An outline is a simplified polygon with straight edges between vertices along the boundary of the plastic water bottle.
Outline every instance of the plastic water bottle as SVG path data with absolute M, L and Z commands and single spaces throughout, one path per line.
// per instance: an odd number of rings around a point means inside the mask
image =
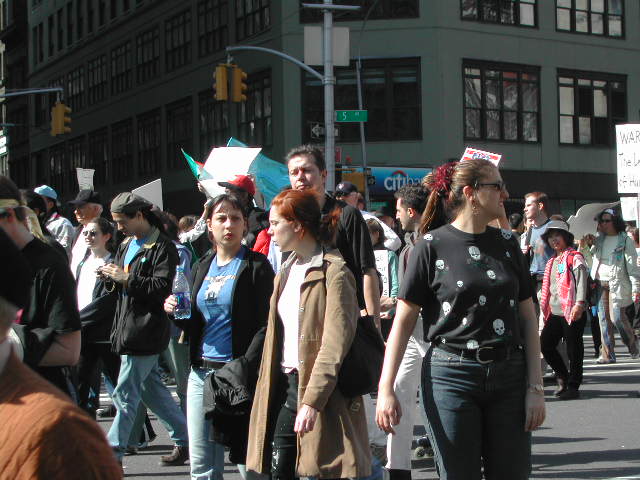
M 176 273 L 173 284 L 172 292 L 176 299 L 177 303 L 174 314 L 174 319 L 188 319 L 191 315 L 191 304 L 190 285 L 184 273 L 184 269 L 179 266 L 176 269 Z

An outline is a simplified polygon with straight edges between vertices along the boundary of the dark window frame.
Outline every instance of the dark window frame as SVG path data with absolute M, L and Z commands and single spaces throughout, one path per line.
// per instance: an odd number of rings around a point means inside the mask
M 370 142 L 385 142 L 397 140 L 408 141 L 418 141 L 423 139 L 422 116 L 422 78 L 420 57 L 409 57 L 405 58 L 363 59 L 362 72 L 364 109 L 368 111 L 368 120 L 365 124 L 366 139 Z M 302 138 L 304 142 L 318 141 L 310 138 L 310 128 L 314 123 L 324 124 L 323 99 L 318 99 L 320 107 L 311 109 L 313 95 L 307 87 L 320 88 L 319 92 L 322 96 L 322 87 L 318 80 L 305 72 L 301 72 L 302 84 Z M 356 91 L 356 68 L 354 61 L 347 67 L 335 67 L 336 87 L 333 95 L 336 100 L 335 109 L 340 110 L 358 109 Z M 414 102 L 407 103 L 395 93 L 394 85 L 402 82 L 394 82 L 395 77 L 409 70 L 416 81 L 410 83 L 415 86 Z M 335 123 L 339 131 L 338 142 L 358 142 L 360 138 L 358 123 Z M 402 110 L 414 112 L 415 121 L 410 123 L 416 127 L 413 131 L 402 129 L 406 136 L 398 137 L 395 113 Z M 375 85 L 379 85 L 383 82 L 381 103 L 375 103 L 381 96 L 374 93 Z M 341 96 L 351 99 L 351 104 L 339 101 Z M 346 93 L 339 93 L 344 85 Z M 374 125 L 379 119 L 383 119 Z
M 134 176 L 134 143 L 133 120 L 130 118 L 111 125 L 111 162 L 112 176 L 111 181 L 115 184 L 128 181 Z
M 123 43 L 113 48 L 110 55 L 111 67 L 111 95 L 117 95 L 123 93 L 131 89 L 133 84 L 132 49 L 132 42 L 128 40 Z
M 83 109 L 86 105 L 85 92 L 85 84 L 86 80 L 85 75 L 85 65 L 81 65 L 70 72 L 66 77 L 66 87 L 65 91 L 68 102 L 68 106 L 72 109 L 72 112 L 77 112 Z
M 161 120 L 161 108 L 156 109 L 143 113 L 137 116 L 137 130 L 138 176 L 143 177 L 160 173 L 162 169 L 161 166 L 161 149 L 162 143 Z
M 109 163 L 109 146 L 108 127 L 103 128 L 89 132 L 87 136 L 88 141 L 87 162 L 87 166 L 94 169 L 94 183 L 97 187 L 108 183 Z
M 247 100 L 237 105 L 237 129 L 239 139 L 245 143 L 251 145 L 261 145 L 267 147 L 273 145 L 273 87 L 271 69 L 266 69 L 250 74 L 247 79 L 247 90 L 246 92 Z M 258 115 L 256 107 L 258 100 L 260 103 Z M 269 99 L 268 106 L 266 99 Z M 264 94 L 268 91 L 268 96 Z
M 191 63 L 192 45 L 192 17 L 191 8 L 188 8 L 166 20 L 165 23 L 165 68 L 166 72 L 171 72 Z
M 199 152 L 202 159 L 206 158 L 214 146 L 221 146 L 225 144 L 230 135 L 230 122 L 228 102 L 220 101 L 215 100 L 210 89 L 199 93 L 198 100 L 199 140 Z
M 189 96 L 166 106 L 166 131 L 167 163 L 168 168 L 175 169 L 179 169 L 185 166 L 184 159 L 180 150 L 182 147 L 188 153 L 193 151 L 193 105 L 192 98 Z
M 237 41 L 244 40 L 259 35 L 269 30 L 272 24 L 271 13 L 271 0 L 263 0 L 260 2 L 249 2 L 241 1 L 235 2 L 235 32 Z M 251 3 L 251 10 L 246 9 L 247 3 Z
M 136 82 L 138 86 L 148 82 L 157 77 L 160 70 L 160 58 L 159 29 L 157 25 L 141 33 L 136 36 L 136 48 L 135 52 L 136 56 Z
M 352 0 L 334 0 L 333 4 L 361 5 L 361 9 L 354 12 L 334 12 L 334 22 L 351 21 L 363 21 L 370 7 L 374 5 L 377 8 L 368 15 L 368 20 L 388 20 L 420 18 L 420 4 L 419 0 L 405 0 L 414 5 L 403 6 L 406 9 L 412 9 L 415 13 L 399 13 L 393 8 L 397 8 L 399 2 L 396 0 L 363 0 L 355 2 Z M 313 9 L 300 8 L 300 23 L 322 23 L 322 14 L 321 10 Z M 322 0 L 300 0 L 299 4 L 306 3 L 322 3 Z
M 88 76 L 87 87 L 87 102 L 89 106 L 100 102 L 106 99 L 107 95 L 108 78 L 107 63 L 107 58 L 106 53 L 87 61 L 87 70 Z
M 603 12 L 594 12 L 592 9 L 591 0 L 586 0 L 588 3 L 586 10 L 578 9 L 576 5 L 576 0 L 569 0 L 572 6 L 568 7 L 559 5 L 560 0 L 556 0 L 555 12 L 556 30 L 558 32 L 582 35 L 591 35 L 605 38 L 616 39 L 626 39 L 625 17 L 626 15 L 625 0 L 620 0 L 621 7 L 621 11 L 620 15 L 609 13 L 609 0 L 603 0 Z M 586 12 L 588 31 L 580 31 L 576 30 L 576 11 Z M 609 32 L 609 17 L 620 17 L 621 35 L 611 35 Z M 558 16 L 560 10 L 564 10 L 569 11 L 570 19 L 570 25 L 568 29 L 559 28 Z M 601 14 L 603 18 L 603 33 L 594 33 L 592 21 L 594 15 Z
M 462 82 L 462 115 L 463 139 L 471 141 L 493 142 L 523 144 L 542 144 L 541 125 L 541 70 L 539 66 L 486 61 L 473 59 L 463 59 L 461 72 Z M 500 71 L 499 79 L 500 87 L 499 108 L 487 108 L 486 103 L 486 71 Z M 515 110 L 505 109 L 503 94 L 504 72 L 517 72 L 517 106 Z M 465 73 L 465 69 L 480 69 L 480 107 L 467 106 L 466 98 L 467 94 L 466 86 L 468 78 L 478 78 Z M 537 84 L 537 91 L 536 98 L 537 110 L 524 110 L 523 105 L 523 84 Z M 480 122 L 480 135 L 476 137 L 467 135 L 467 110 L 479 110 Z M 487 133 L 487 123 L 486 119 L 488 111 L 499 112 L 500 138 L 488 138 Z M 515 113 L 518 122 L 516 139 L 505 138 L 505 126 L 504 117 L 505 112 L 510 113 Z M 525 140 L 524 131 L 525 115 L 536 113 L 536 140 Z M 522 79 L 524 74 L 536 76 L 536 80 Z
M 467 21 L 517 27 L 539 29 L 538 0 L 505 0 L 514 5 L 514 11 L 513 22 L 504 21 L 501 14 L 501 1 L 497 0 L 460 0 L 460 20 Z M 533 25 L 524 24 L 520 23 L 521 4 L 528 5 L 533 5 L 533 10 L 534 14 Z M 475 18 L 464 15 L 464 1 L 475 2 L 475 9 L 476 11 Z M 485 12 L 485 8 L 490 8 L 494 4 L 498 9 L 494 20 L 487 18 Z
M 223 49 L 229 44 L 229 2 L 226 0 L 199 0 L 197 4 L 197 14 L 198 54 L 200 58 L 210 55 Z
M 557 72 L 556 83 L 558 95 L 557 109 L 558 127 L 558 145 L 565 146 L 596 148 L 610 148 L 616 144 L 615 125 L 627 122 L 629 108 L 628 103 L 628 77 L 624 74 L 616 74 L 558 68 Z M 593 90 L 606 90 L 606 103 L 607 117 L 596 116 L 594 112 L 589 115 L 581 115 L 581 92 L 575 93 L 580 89 L 590 89 L 593 95 Z M 573 114 L 566 114 L 561 112 L 561 98 L 560 87 L 569 87 L 569 83 L 561 83 L 561 78 L 573 78 Z M 572 117 L 572 142 L 562 142 L 562 117 Z M 580 118 L 590 118 L 590 143 L 580 143 Z M 624 96 L 624 115 L 613 115 L 613 92 L 621 92 Z M 595 118 L 606 118 L 607 134 L 607 142 L 598 141 L 598 134 Z M 622 89 L 613 88 L 613 83 L 622 83 Z M 579 80 L 590 81 L 591 85 L 581 84 Z M 594 85 L 594 82 L 605 82 L 605 86 Z

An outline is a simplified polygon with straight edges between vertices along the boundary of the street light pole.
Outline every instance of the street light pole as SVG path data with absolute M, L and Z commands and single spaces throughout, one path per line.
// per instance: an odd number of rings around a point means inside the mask
M 323 74 L 324 96 L 325 141 L 325 158 L 327 170 L 327 177 L 326 186 L 328 191 L 333 191 L 335 187 L 335 135 L 334 122 L 335 118 L 334 97 L 334 87 L 335 83 L 333 59 L 333 11 L 329 8 L 324 8 L 323 13 L 323 62 L 324 70 Z M 331 0 L 324 0 L 324 5 L 331 5 Z

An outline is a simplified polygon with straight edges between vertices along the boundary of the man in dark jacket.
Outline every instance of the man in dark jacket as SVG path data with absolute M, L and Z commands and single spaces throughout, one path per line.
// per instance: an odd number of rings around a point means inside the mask
M 164 300 L 171 292 L 173 279 L 179 261 L 176 248 L 172 241 L 162 233 L 163 228 L 159 219 L 151 211 L 152 205 L 141 197 L 126 192 L 118 195 L 111 204 L 111 212 L 118 229 L 128 237 L 118 248 L 114 263 L 103 266 L 99 271 L 118 289 L 118 297 L 114 322 L 111 334 L 112 350 L 121 355 L 121 366 L 117 384 L 113 397 L 117 412 L 107 438 L 120 462 L 127 446 L 140 401 L 154 412 L 169 432 L 176 446 L 171 454 L 161 458 L 162 465 L 182 465 L 188 458 L 188 442 L 186 418 L 161 380 L 158 370 L 158 357 L 169 345 L 169 320 L 163 309 Z

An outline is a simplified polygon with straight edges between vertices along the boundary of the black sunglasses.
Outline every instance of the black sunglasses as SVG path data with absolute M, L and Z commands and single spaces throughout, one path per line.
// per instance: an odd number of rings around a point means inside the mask
M 85 236 L 95 237 L 98 233 L 97 231 L 86 231 L 86 230 L 81 233 Z
M 506 190 L 506 184 L 503 180 L 499 182 L 491 183 L 476 183 L 476 188 L 485 186 L 490 187 L 491 187 L 496 191 L 501 191 Z

